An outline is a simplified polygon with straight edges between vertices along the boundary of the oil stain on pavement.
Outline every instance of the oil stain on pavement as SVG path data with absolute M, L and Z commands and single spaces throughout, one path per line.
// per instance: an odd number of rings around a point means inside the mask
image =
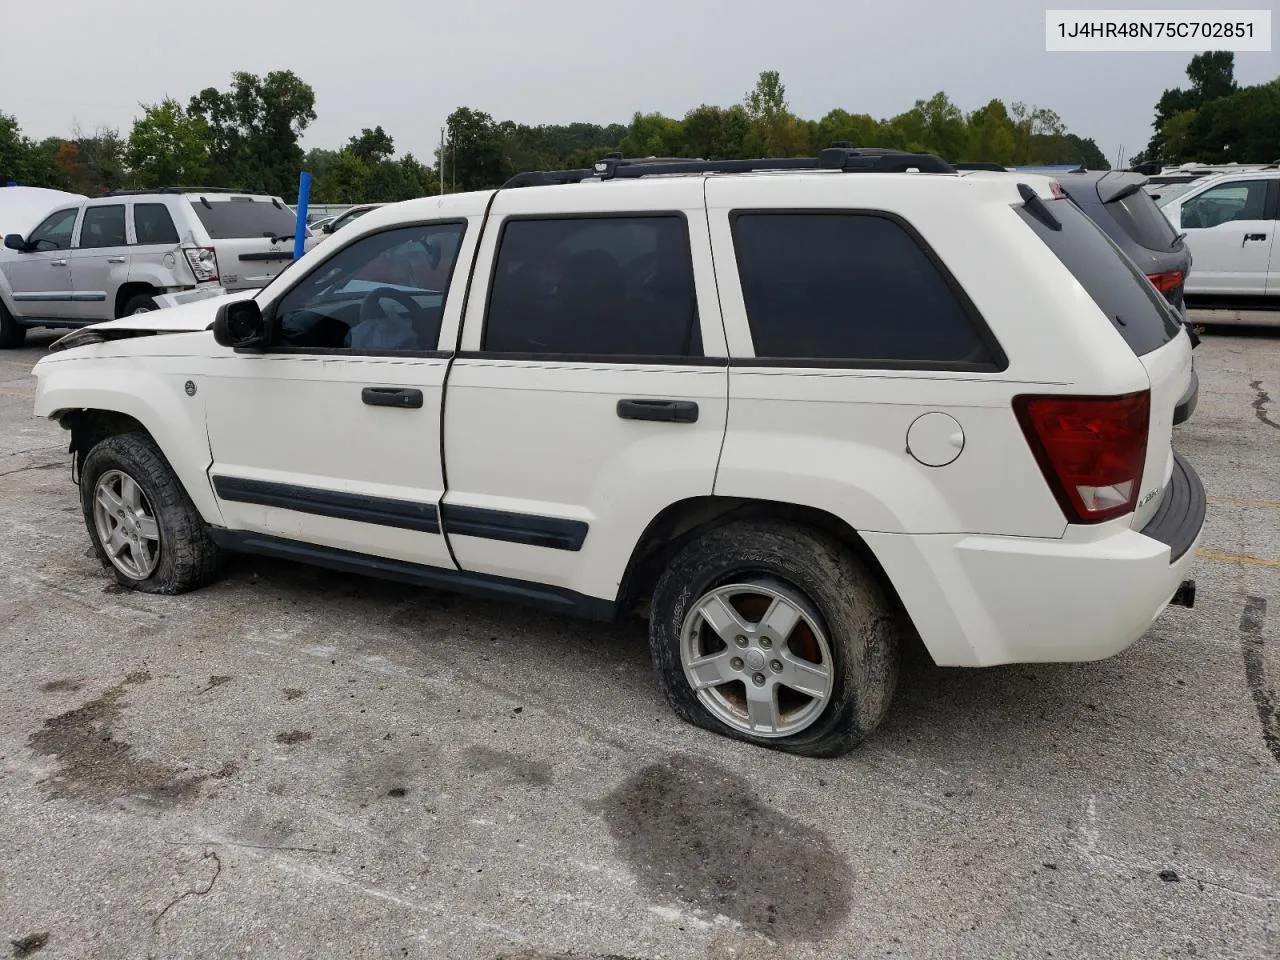
M 139 671 L 77 708 L 44 721 L 42 728 L 29 736 L 28 743 L 33 751 L 57 760 L 59 765 L 55 774 L 39 784 L 47 793 L 56 798 L 76 798 L 103 801 L 136 794 L 156 803 L 167 804 L 193 799 L 206 776 L 202 774 L 185 775 L 188 770 L 139 756 L 130 746 L 115 737 L 113 728 L 120 716 L 128 686 L 150 681 L 150 673 Z
M 1264 664 L 1262 627 L 1265 621 L 1267 607 L 1266 599 L 1250 595 L 1246 600 L 1239 625 L 1246 679 L 1254 700 L 1262 729 L 1263 739 L 1274 758 L 1280 763 L 1280 701 L 1275 687 L 1268 687 Z
M 737 920 L 746 929 L 777 940 L 820 940 L 837 931 L 852 901 L 851 869 L 822 833 L 757 800 L 748 781 L 715 764 L 676 756 L 645 767 L 607 796 L 601 805 L 604 819 L 643 888 L 654 899 L 667 902 L 682 901 L 700 910 Z

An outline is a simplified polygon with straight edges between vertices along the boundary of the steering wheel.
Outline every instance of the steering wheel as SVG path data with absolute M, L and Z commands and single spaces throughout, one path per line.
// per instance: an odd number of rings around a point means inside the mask
M 369 292 L 360 304 L 359 322 L 381 319 L 386 315 L 379 310 L 382 300 L 391 300 L 403 306 L 408 311 L 410 322 L 417 328 L 420 323 L 427 320 L 426 312 L 411 295 L 406 292 L 390 287 L 382 286 Z

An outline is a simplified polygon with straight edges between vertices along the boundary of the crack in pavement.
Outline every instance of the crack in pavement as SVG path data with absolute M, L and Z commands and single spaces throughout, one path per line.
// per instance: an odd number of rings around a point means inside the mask
M 1262 628 L 1266 615 L 1266 599 L 1250 595 L 1246 600 L 1239 625 L 1246 680 L 1252 694 L 1262 728 L 1263 739 L 1274 758 L 1280 763 L 1280 703 L 1275 690 L 1267 687 L 1264 661 Z
M 190 889 L 172 900 L 162 909 L 152 922 L 153 930 L 158 930 L 160 922 L 170 909 L 182 901 L 190 897 L 208 895 L 212 890 L 222 871 L 222 861 L 214 850 L 206 850 L 203 855 L 203 859 L 213 859 L 215 863 L 215 870 L 206 887 L 202 889 L 196 888 Z
M 1267 412 L 1267 405 L 1273 401 L 1268 394 L 1262 387 L 1262 380 L 1250 381 L 1250 386 L 1256 393 L 1256 398 L 1251 405 L 1258 420 L 1263 423 L 1276 429 L 1280 429 L 1280 422 L 1271 419 Z

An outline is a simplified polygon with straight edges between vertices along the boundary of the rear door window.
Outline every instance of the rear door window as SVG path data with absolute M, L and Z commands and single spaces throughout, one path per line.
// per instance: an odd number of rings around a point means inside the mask
M 940 266 L 899 222 L 887 216 L 863 213 L 824 212 L 800 213 L 744 212 L 733 216 L 733 235 L 740 280 L 756 357 L 837 360 L 863 366 L 928 367 L 939 364 L 991 369 L 1001 366 L 987 337 L 978 331 L 975 311 Z
M 86 208 L 80 232 L 79 248 L 83 249 L 125 246 L 127 242 L 125 231 L 125 206 L 121 204 Z
M 509 220 L 504 226 L 487 311 L 483 349 L 490 352 L 613 357 L 702 357 L 702 352 L 687 223 L 677 215 Z
M 196 200 L 191 203 L 193 209 L 212 240 L 290 237 L 295 233 L 296 215 L 284 205 L 277 207 L 270 199 L 258 198 L 231 197 L 223 199 Z
M 164 204 L 151 203 L 147 204 L 139 203 L 134 206 L 133 210 L 136 242 L 140 245 L 159 244 L 175 244 L 179 242 L 179 237 L 168 209 Z
M 1019 215 L 1067 268 L 1109 319 L 1136 355 L 1141 356 L 1159 348 L 1176 337 L 1181 328 L 1181 321 L 1169 305 L 1131 261 L 1075 204 L 1068 200 L 1052 200 L 1044 203 L 1061 224 L 1061 230 L 1054 230 L 1020 206 L 1016 208 Z

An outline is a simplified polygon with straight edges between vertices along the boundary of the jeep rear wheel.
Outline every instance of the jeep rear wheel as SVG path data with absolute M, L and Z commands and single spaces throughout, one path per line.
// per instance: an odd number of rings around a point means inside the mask
M 146 593 L 178 594 L 213 581 L 220 567 L 221 551 L 209 536 L 202 518 L 152 439 L 145 434 L 130 433 L 110 436 L 93 447 L 83 461 L 80 480 L 82 509 L 95 553 L 121 584 Z
M 122 308 L 121 317 L 124 317 L 151 312 L 160 308 L 151 294 L 142 294 L 131 297 Z
M 27 328 L 17 322 L 4 305 L 0 302 L 0 349 L 10 349 L 20 347 L 26 339 Z
M 885 714 L 896 686 L 898 670 L 898 623 L 876 579 L 838 541 L 816 531 L 778 522 L 730 523 L 698 537 L 676 555 L 654 591 L 649 640 L 663 693 L 678 716 L 713 732 L 808 756 L 834 756 L 849 751 L 873 732 Z

